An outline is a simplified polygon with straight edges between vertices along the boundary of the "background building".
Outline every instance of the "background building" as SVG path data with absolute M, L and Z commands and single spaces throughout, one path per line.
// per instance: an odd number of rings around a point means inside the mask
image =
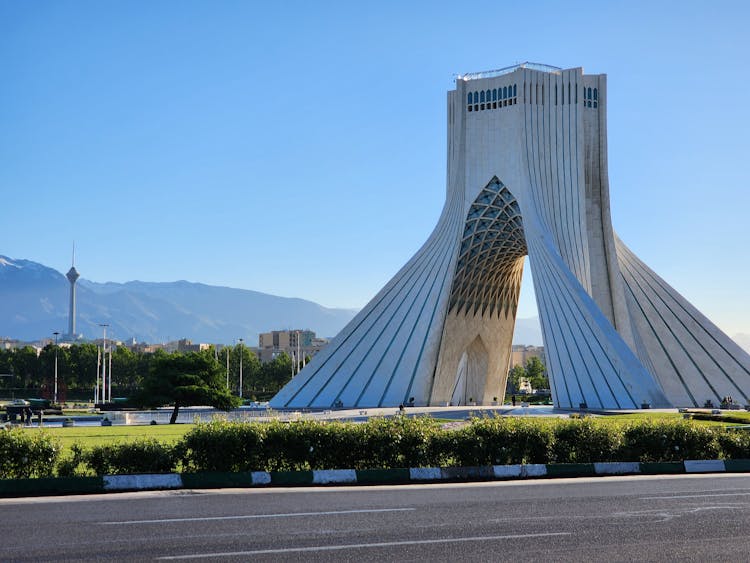
M 512 368 L 518 365 L 524 366 L 529 358 L 534 357 L 538 357 L 546 365 L 543 346 L 512 345 L 510 368 Z
M 192 340 L 188 339 L 181 339 L 177 341 L 177 351 L 182 352 L 198 352 L 209 349 L 210 344 L 205 343 L 201 343 L 193 344 Z
M 303 330 L 289 330 L 273 331 L 259 334 L 259 338 L 258 355 L 261 362 L 266 362 L 271 360 L 283 352 L 292 357 L 297 357 L 298 351 L 300 360 L 306 357 L 312 358 L 328 344 L 328 339 L 321 338 L 317 338 L 315 332 L 307 329 Z

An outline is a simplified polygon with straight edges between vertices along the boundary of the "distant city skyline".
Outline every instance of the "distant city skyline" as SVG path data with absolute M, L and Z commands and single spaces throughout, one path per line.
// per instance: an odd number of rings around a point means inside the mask
M 76 240 L 77 265 L 89 281 L 105 282 L 186 280 L 309 299 L 329 307 L 361 308 L 426 239 L 440 212 L 445 195 L 445 96 L 454 74 L 497 68 L 529 59 L 564 67 L 582 63 L 586 71 L 609 74 L 609 165 L 614 229 L 656 271 L 729 334 L 750 333 L 750 318 L 747 209 L 750 198 L 742 165 L 750 149 L 750 112 L 743 100 L 750 79 L 741 73 L 750 44 L 744 27 L 750 11 L 743 2 L 601 4 L 594 10 L 570 10 L 570 5 L 548 1 L 532 7 L 479 2 L 466 16 L 484 22 L 457 26 L 454 5 L 440 2 L 361 6 L 338 2 L 276 6 L 232 3 L 101 4 L 85 2 L 0 3 L 0 48 L 5 80 L 0 96 L 0 191 L 3 195 L 0 254 L 41 262 L 64 272 L 70 267 L 70 245 Z M 527 268 L 518 317 L 537 316 Z M 533 22 L 535 31 L 507 22 Z M 720 190 L 722 206 L 711 198 Z

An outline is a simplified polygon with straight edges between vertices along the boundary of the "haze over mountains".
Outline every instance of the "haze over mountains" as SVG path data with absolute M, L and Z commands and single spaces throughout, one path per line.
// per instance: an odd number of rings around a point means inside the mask
M 78 314 L 76 331 L 86 338 L 97 338 L 103 333 L 99 323 L 109 324 L 108 333 L 121 340 L 132 339 L 153 343 L 188 338 L 196 342 L 221 343 L 231 344 L 241 337 L 251 346 L 257 345 L 258 333 L 291 328 L 308 328 L 325 337 L 335 336 L 358 311 L 350 309 L 327 308 L 308 300 L 275 296 L 259 292 L 183 281 L 159 282 L 95 283 L 82 278 L 77 283 Z M 69 283 L 62 273 L 33 261 L 9 258 L 0 254 L 0 336 L 29 341 L 51 337 L 53 331 L 67 332 Z M 538 317 L 516 319 L 513 344 L 543 345 Z M 734 341 L 750 352 L 750 333 L 733 335 Z
M 138 341 L 155 342 L 189 338 L 196 342 L 231 343 L 242 336 L 249 345 L 257 345 L 258 332 L 290 328 L 310 328 L 322 336 L 333 336 L 356 314 L 355 310 L 327 308 L 307 300 L 274 296 L 258 292 L 182 281 L 157 283 L 135 281 L 126 283 L 95 283 L 82 278 L 77 282 L 77 332 L 88 338 L 97 338 L 103 333 L 99 323 L 109 323 L 108 333 L 121 340 L 134 338 Z M 68 318 L 69 283 L 62 273 L 38 263 L 0 256 L 0 335 L 28 341 L 51 336 L 52 331 L 67 332 Z
M 222 287 L 184 281 L 158 282 L 97 283 L 81 278 L 77 283 L 77 332 L 88 338 L 98 338 L 103 333 L 99 323 L 109 324 L 108 334 L 120 340 L 135 340 L 156 343 L 187 337 L 195 342 L 231 343 L 242 336 L 250 346 L 257 345 L 257 333 L 290 328 L 308 328 L 325 337 L 335 336 L 355 314 L 357 310 L 328 308 L 303 299 L 280 297 L 249 290 Z M 50 337 L 54 331 L 67 332 L 69 283 L 62 273 L 33 261 L 0 256 L 0 336 L 29 341 Z M 514 344 L 542 345 L 538 318 L 517 320 Z

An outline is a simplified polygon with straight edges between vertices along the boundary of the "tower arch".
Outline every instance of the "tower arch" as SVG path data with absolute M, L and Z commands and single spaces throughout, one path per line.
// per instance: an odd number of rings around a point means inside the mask
M 472 202 L 465 217 L 458 257 L 455 268 L 446 318 L 444 322 L 438 359 L 430 400 L 431 405 L 455 402 L 457 390 L 471 382 L 470 396 L 480 402 L 487 403 L 503 395 L 511 354 L 512 339 L 527 247 L 519 204 L 509 188 L 494 176 Z M 478 362 L 476 343 L 481 343 L 486 353 L 486 362 Z

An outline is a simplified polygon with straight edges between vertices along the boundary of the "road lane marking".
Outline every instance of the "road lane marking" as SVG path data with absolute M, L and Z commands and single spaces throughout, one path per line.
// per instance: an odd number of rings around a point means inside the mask
M 679 507 L 674 509 L 661 509 L 640 511 L 617 513 L 612 515 L 616 517 L 636 518 L 644 516 L 650 516 L 659 518 L 648 523 L 657 523 L 668 522 L 681 517 L 698 514 L 702 512 L 722 510 L 744 510 L 746 505 L 719 505 L 717 506 L 703 506 L 688 508 Z
M 414 540 L 353 544 L 270 549 L 231 552 L 191 554 L 172 556 L 163 556 L 156 559 L 160 560 L 173 560 L 230 557 L 235 557 L 257 555 L 328 551 L 369 548 L 405 546 L 460 542 L 534 538 L 558 536 L 571 536 L 571 532 L 558 532 L 554 533 L 519 534 L 507 535 L 466 537 L 424 540 Z
M 417 508 L 389 508 L 387 509 L 366 509 L 334 511 L 289 513 L 271 514 L 246 515 L 232 516 L 196 517 L 157 519 L 122 521 L 113 521 L 99 522 L 100 525 L 116 525 L 139 524 L 165 523 L 184 522 L 252 519 L 274 518 L 293 517 L 318 516 L 350 514 L 397 512 L 415 511 Z
M 750 496 L 750 493 L 721 493 L 717 494 L 705 494 L 683 495 L 661 496 L 641 497 L 637 500 L 648 500 L 671 499 L 699 498 L 707 498 L 709 499 L 714 497 L 729 496 Z

